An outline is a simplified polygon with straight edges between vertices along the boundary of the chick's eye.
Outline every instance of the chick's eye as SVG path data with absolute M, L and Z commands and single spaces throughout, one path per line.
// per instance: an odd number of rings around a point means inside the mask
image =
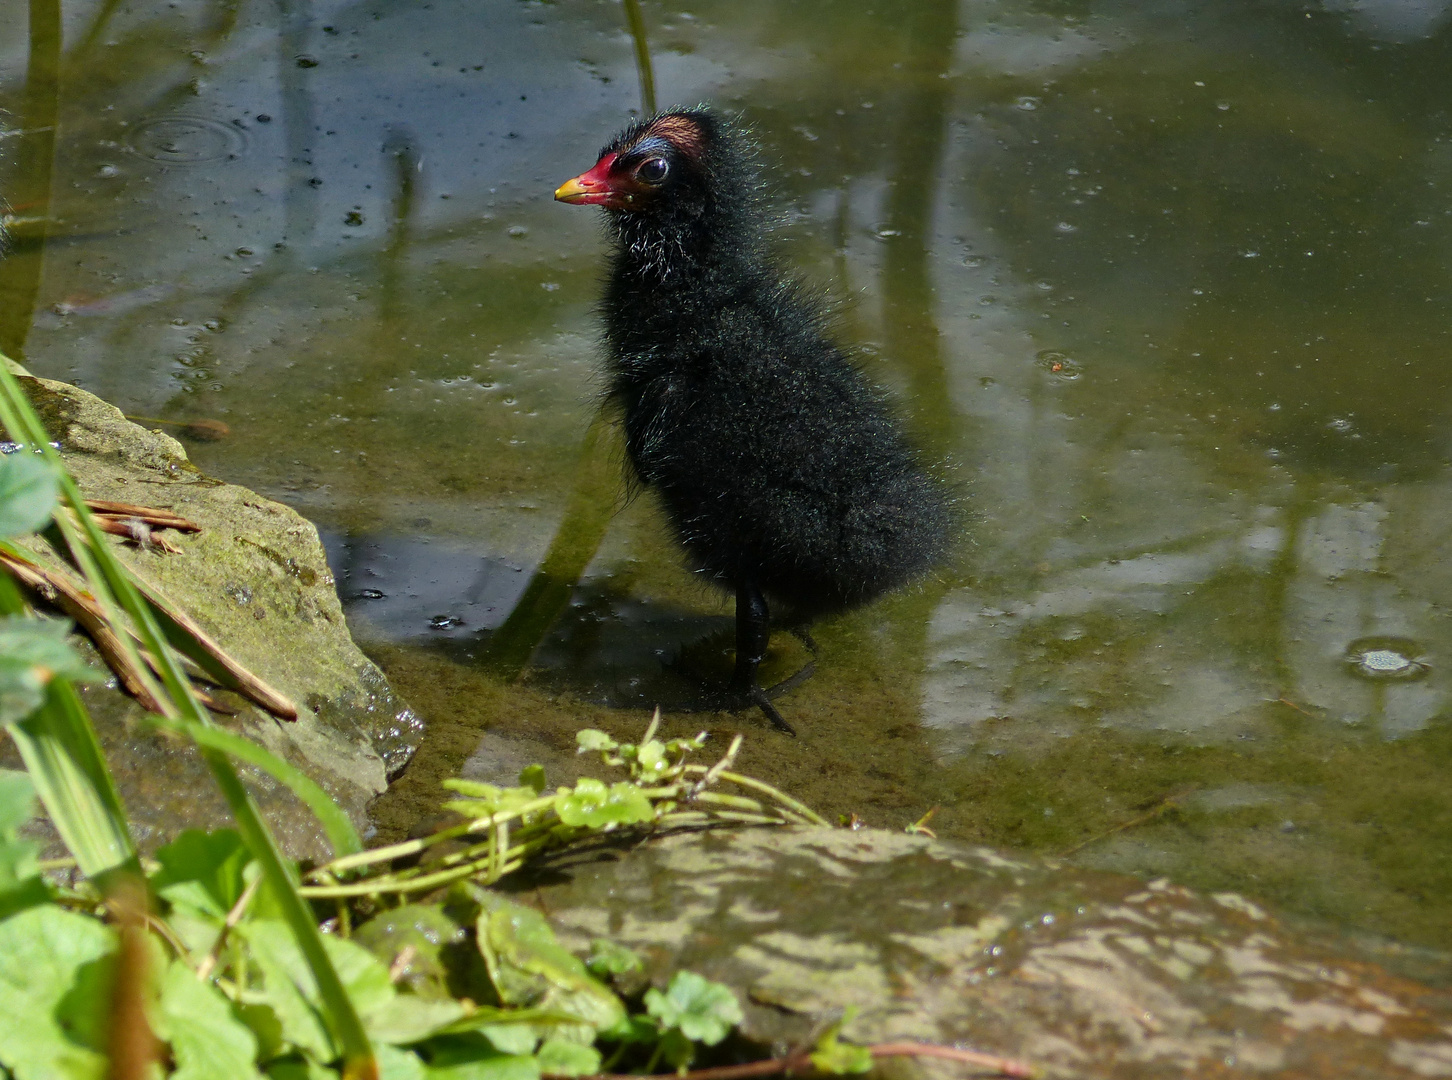
M 649 158 L 636 168 L 636 176 L 642 181 L 649 184 L 660 184 L 665 178 L 669 170 L 668 162 L 661 158 Z

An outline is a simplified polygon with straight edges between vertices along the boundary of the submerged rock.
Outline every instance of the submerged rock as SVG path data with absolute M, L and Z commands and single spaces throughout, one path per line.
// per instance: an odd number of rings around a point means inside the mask
M 909 1040 L 955 1043 L 1036 1063 L 1053 1077 L 1155 1080 L 1187 1077 L 1423 1078 L 1452 1076 L 1452 997 L 1369 964 L 1337 958 L 1299 938 L 1238 894 L 1201 895 L 1177 886 L 1005 857 L 987 849 L 882 831 L 756 829 L 677 835 L 643 845 L 622 857 L 562 862 L 565 882 L 545 886 L 539 897 L 564 943 L 578 950 L 604 935 L 642 952 L 657 983 L 682 966 L 735 987 L 747 1010 L 743 1033 L 782 1052 L 800 1046 L 850 1006 L 859 1010 L 843 1033 L 863 1043 Z M 962 1066 L 891 1059 L 881 1070 L 904 1076 L 961 1076 Z
M 208 478 L 191 465 L 177 440 L 130 423 L 116 408 L 69 384 L 25 377 L 21 379 L 85 497 L 166 508 L 203 526 L 198 534 L 165 533 L 180 554 L 112 539 L 121 561 L 199 623 L 236 660 L 294 701 L 301 714 L 295 722 L 280 722 L 235 693 L 214 692 L 237 715 L 214 717 L 219 725 L 245 734 L 299 767 L 329 791 L 367 835 L 366 805 L 407 761 L 420 739 L 422 724 L 351 640 L 316 528 L 294 511 L 245 489 Z M 148 851 L 190 827 L 211 828 L 230 823 L 230 816 L 196 750 L 184 741 L 151 733 L 138 724 L 145 710 L 116 687 L 116 680 L 81 688 L 140 843 Z M 328 855 L 326 840 L 308 810 L 283 787 L 261 773 L 243 768 L 250 788 L 290 856 L 318 858 Z M 0 756 L 5 765 L 19 762 L 8 739 Z M 103 664 L 88 644 L 83 647 L 96 666 Z M 31 539 L 32 550 L 48 552 L 40 539 Z

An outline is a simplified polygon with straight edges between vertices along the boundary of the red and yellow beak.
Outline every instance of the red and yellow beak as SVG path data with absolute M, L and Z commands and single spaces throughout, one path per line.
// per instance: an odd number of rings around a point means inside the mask
M 617 155 L 611 153 L 602 157 L 592 169 L 562 184 L 554 194 L 555 200 L 571 204 L 612 206 L 619 204 L 621 193 L 612 183 L 609 174 Z

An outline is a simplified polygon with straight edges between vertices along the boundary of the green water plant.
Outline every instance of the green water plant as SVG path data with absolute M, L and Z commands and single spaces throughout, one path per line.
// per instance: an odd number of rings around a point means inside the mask
M 314 900 L 421 893 L 466 879 L 487 885 L 520 868 L 528 859 L 589 836 L 632 828 L 656 830 L 718 823 L 828 826 L 825 820 L 797 800 L 732 768 L 742 741 L 738 734 L 720 760 L 709 766 L 689 761 L 689 756 L 703 749 L 707 737 L 662 740 L 655 737 L 661 717 L 658 710 L 640 743 L 620 743 L 603 732 L 589 729 L 577 733 L 579 751 L 598 753 L 604 764 L 625 770 L 627 778 L 611 783 L 585 776 L 572 785 L 547 792 L 543 770 L 534 765 L 522 772 L 517 786 L 505 787 L 465 780 L 446 780 L 444 786 L 461 796 L 444 804 L 461 820 L 428 836 L 340 857 L 310 872 L 300 893 Z M 403 869 L 391 868 L 401 860 L 419 860 Z M 431 861 L 424 857 L 435 850 L 448 852 Z M 731 786 L 746 795 L 722 790 Z

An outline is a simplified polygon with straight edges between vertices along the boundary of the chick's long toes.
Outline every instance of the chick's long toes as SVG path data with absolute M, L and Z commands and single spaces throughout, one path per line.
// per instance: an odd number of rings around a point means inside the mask
M 766 690 L 762 689 L 759 685 L 754 685 L 749 692 L 752 701 L 761 711 L 771 723 L 776 730 L 793 736 L 797 734 L 795 730 L 781 715 L 770 699 Z

